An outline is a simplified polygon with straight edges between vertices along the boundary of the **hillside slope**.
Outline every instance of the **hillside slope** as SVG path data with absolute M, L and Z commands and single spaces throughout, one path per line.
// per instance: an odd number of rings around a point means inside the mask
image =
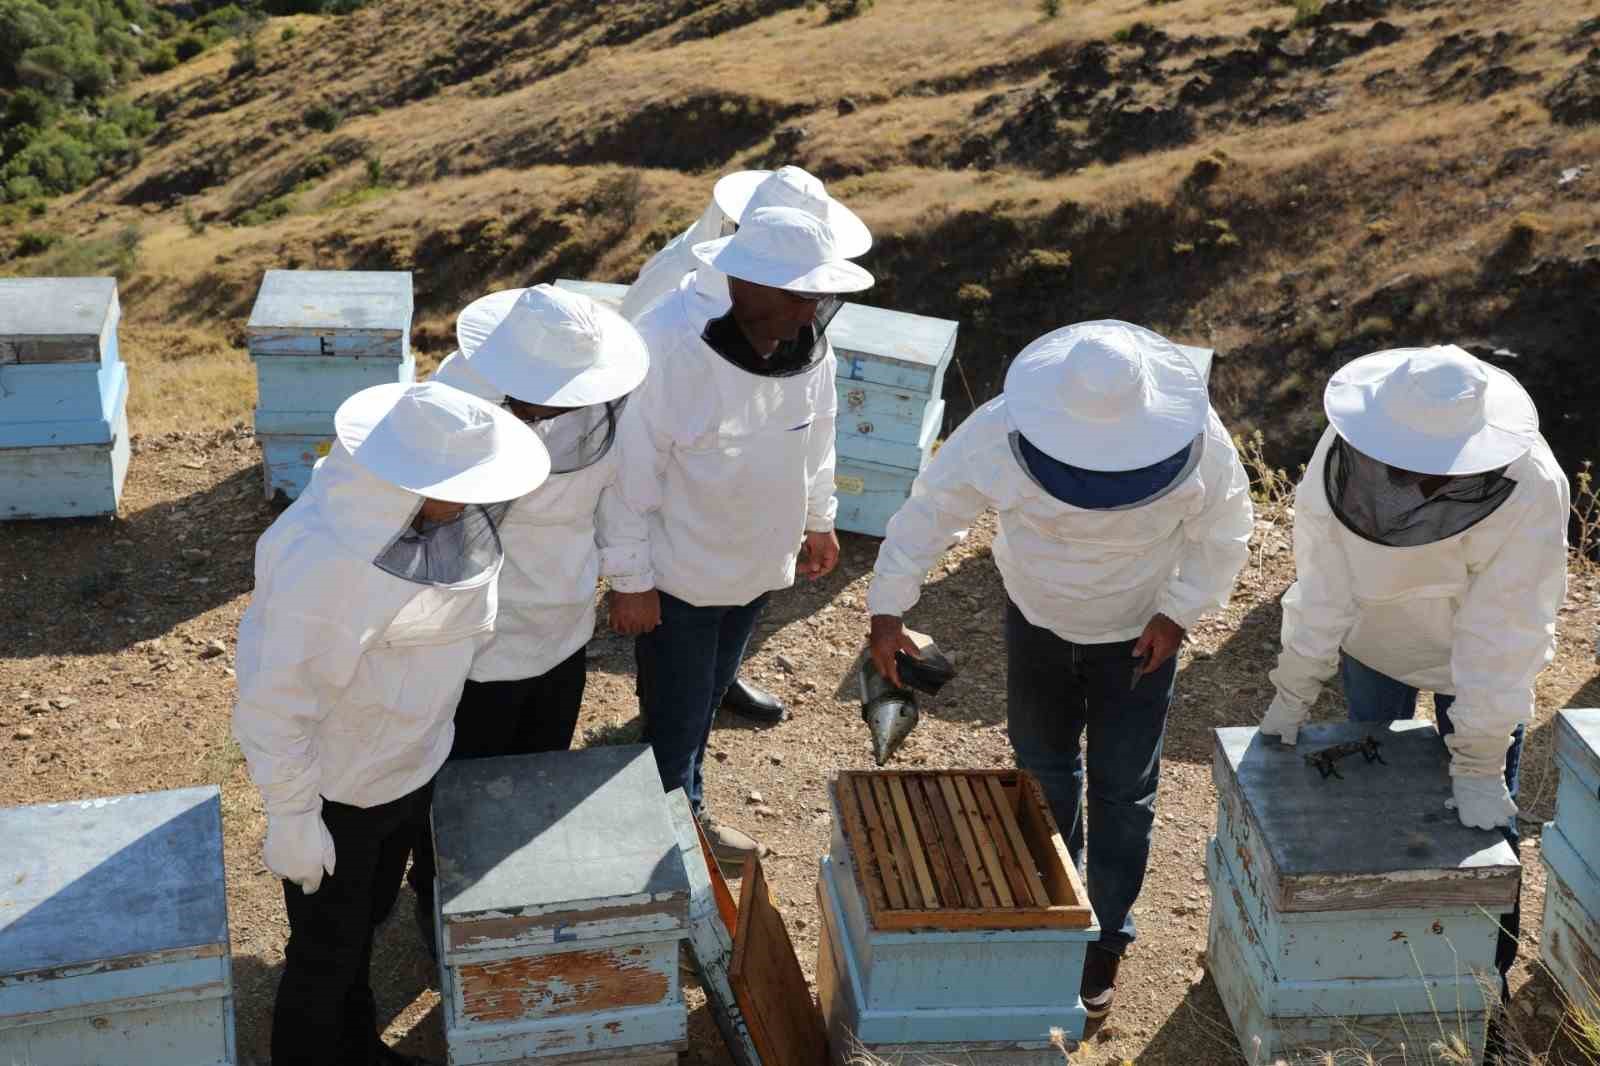
M 713 177 L 730 169 L 797 161 L 823 177 L 873 225 L 879 244 L 865 261 L 881 279 L 868 300 L 962 320 L 961 372 L 950 376 L 952 418 L 996 390 L 1007 357 L 1038 332 L 1074 319 L 1121 316 L 1223 350 L 1214 394 L 1238 429 L 1262 428 L 1279 461 L 1298 462 L 1317 428 L 1321 383 L 1344 359 L 1386 345 L 1458 340 L 1499 359 L 1531 386 L 1566 466 L 1600 453 L 1600 438 L 1575 399 L 1600 393 L 1592 340 L 1600 331 L 1596 198 L 1600 181 L 1600 0 L 1304 0 L 1295 8 L 1254 0 L 1095 0 L 1046 19 L 1032 0 L 881 0 L 862 16 L 835 22 L 794 0 L 471 0 L 383 0 L 343 18 L 272 21 L 248 72 L 213 52 L 133 87 L 163 123 L 133 169 L 60 200 L 27 226 L 93 242 L 139 226 L 139 256 L 123 277 L 137 429 L 247 419 L 252 394 L 240 333 L 262 270 L 277 265 L 415 270 L 418 349 L 430 360 L 449 351 L 453 312 L 483 289 L 576 275 L 622 280 L 703 206 Z M 4 263 L 5 271 L 48 271 L 61 249 Z

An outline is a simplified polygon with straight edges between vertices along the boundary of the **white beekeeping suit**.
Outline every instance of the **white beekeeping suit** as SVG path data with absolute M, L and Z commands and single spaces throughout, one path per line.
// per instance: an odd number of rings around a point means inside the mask
M 311 893 L 334 867 L 333 842 L 320 817 L 323 798 L 358 807 L 372 807 L 407 795 L 430 781 L 451 748 L 453 711 L 476 652 L 488 638 L 496 614 L 496 582 L 503 558 L 488 502 L 514 498 L 537 487 L 547 473 L 548 459 L 533 434 L 509 415 L 442 385 L 393 385 L 364 390 L 342 405 L 336 417 L 338 437 L 299 498 L 257 542 L 254 593 L 239 630 L 237 665 L 239 694 L 232 725 L 268 812 L 267 865 Z M 449 499 L 471 503 L 459 518 L 435 527 L 416 521 L 424 499 Z
M 693 246 L 728 236 L 746 215 L 764 207 L 791 207 L 805 211 L 831 225 L 842 257 L 856 259 L 871 248 L 871 232 L 852 211 L 828 195 L 822 182 L 798 166 L 786 166 L 774 171 L 744 171 L 726 175 L 717 182 L 708 208 L 694 224 L 652 256 L 628 290 L 621 306 L 623 316 L 633 322 L 658 299 L 677 289 L 683 278 L 691 272 L 702 271 L 702 286 L 714 293 L 719 284 L 726 300 L 726 281 L 699 261 L 693 253 Z
M 499 585 L 499 615 L 492 640 L 478 653 L 469 677 L 476 682 L 515 680 L 541 675 L 567 659 L 590 639 L 594 630 L 597 581 L 600 576 L 627 583 L 634 554 L 611 547 L 608 532 L 626 520 L 615 485 L 625 457 L 617 442 L 617 426 L 627 393 L 643 380 L 649 359 L 643 342 L 625 320 L 586 297 L 544 285 L 490 294 L 463 311 L 457 333 L 461 347 L 443 362 L 432 378 L 501 405 L 513 389 L 517 399 L 576 410 L 531 425 L 552 458 L 552 476 L 534 491 L 512 503 L 499 524 L 506 559 Z M 515 315 L 527 316 L 525 335 L 517 338 Z M 572 393 L 571 385 L 580 374 L 589 394 Z M 496 329 L 506 330 L 504 344 L 490 340 Z
M 1163 614 L 1187 630 L 1205 613 L 1225 606 L 1245 558 L 1253 520 L 1247 477 L 1227 432 L 1214 410 L 1207 412 L 1183 472 L 1155 496 L 1126 508 L 1087 510 L 1059 500 L 1032 476 L 1019 453 L 1020 435 L 1009 381 L 1007 392 L 974 412 L 949 438 L 915 482 L 910 499 L 890 521 L 869 589 L 868 612 L 899 617 L 917 603 L 927 572 L 987 506 L 998 510 L 999 529 L 992 551 L 1008 593 L 1028 621 L 1076 644 L 1110 643 L 1138 637 L 1154 614 Z M 1085 323 L 1060 331 L 1062 347 L 1097 328 L 1137 329 L 1122 323 Z M 1173 347 L 1152 333 L 1137 330 L 1149 346 Z M 1149 457 L 1123 460 L 1138 467 Z M 1053 333 L 1029 348 L 1052 343 Z
M 1502 778 L 1507 745 L 1516 726 L 1532 720 L 1535 677 L 1554 654 L 1555 621 L 1565 594 L 1569 485 L 1538 429 L 1533 402 L 1509 375 L 1452 346 L 1376 353 L 1347 365 L 1331 380 L 1325 402 L 1333 424 L 1323 436 L 1296 491 L 1294 539 L 1298 578 L 1283 598 L 1282 651 L 1272 678 L 1277 692 L 1261 729 L 1292 744 L 1325 683 L 1338 668 L 1340 652 L 1408 686 L 1452 696 L 1451 769 L 1463 822 L 1491 829 L 1516 812 Z M 1496 792 L 1481 804 L 1463 803 L 1462 789 Z M 1430 498 L 1416 486 L 1423 474 L 1444 484 Z

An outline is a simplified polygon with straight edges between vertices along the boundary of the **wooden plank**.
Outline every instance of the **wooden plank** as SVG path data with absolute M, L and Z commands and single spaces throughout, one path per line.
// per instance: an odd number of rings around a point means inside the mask
M 967 864 L 965 854 L 937 777 L 930 775 L 921 781 L 928 803 L 938 827 L 947 860 L 960 895 L 951 902 L 953 908 L 958 900 L 961 907 L 971 910 L 982 905 L 972 873 Z
M 971 829 L 973 838 L 1000 905 L 1009 908 L 1016 904 L 989 830 L 970 783 L 965 776 L 957 776 L 953 781 L 961 803 L 961 817 L 965 817 Z
M 988 777 L 987 782 L 991 799 L 999 817 L 1006 840 L 1010 845 L 1024 879 L 1037 906 L 1048 907 L 1052 901 L 1039 875 L 1036 859 L 1023 838 L 1014 809 L 1008 801 L 999 777 Z
M 970 822 L 965 813 L 954 779 L 948 776 L 939 776 L 938 782 L 956 831 L 964 858 L 982 906 L 991 908 L 999 905 L 999 898 L 990 879 L 972 834 Z
M 674 995 L 673 972 L 678 965 L 676 940 L 668 943 L 519 956 L 458 965 L 455 972 L 460 985 L 463 1017 L 471 1022 L 486 1024 L 512 1023 L 532 1018 L 591 1015 L 634 1008 L 671 1004 Z
M 903 837 L 897 829 L 897 820 L 884 777 L 873 775 L 866 779 L 867 790 L 876 806 L 894 862 L 893 868 L 899 878 L 905 907 L 915 907 L 919 899 L 919 892 Z M 868 794 L 863 794 L 864 804 Z
M 828 1043 L 823 1020 L 797 958 L 780 912 L 773 903 L 759 859 L 753 856 L 746 860 L 743 870 L 738 922 L 730 979 L 764 1066 L 821 1066 L 827 1061 Z
M 830 784 L 835 804 L 842 819 L 846 845 L 850 849 L 854 877 L 866 896 L 869 912 L 874 922 L 881 913 L 889 909 L 889 905 L 869 834 L 853 784 L 840 774 Z
M 1052 903 L 1080 909 L 1087 914 L 1090 906 L 1086 890 L 1051 812 L 1041 786 L 1031 774 L 1021 774 L 1019 778 L 1018 810 L 1025 832 L 1037 846 L 1036 857 L 1046 880 L 1051 885 Z
M 934 817 L 924 789 L 926 782 L 924 774 L 905 778 L 906 795 L 919 828 L 929 864 L 937 885 L 942 906 L 955 907 L 962 905 L 961 895 L 951 868 L 938 823 Z
M 902 778 L 894 776 L 885 781 L 901 828 L 901 837 L 911 858 L 911 864 L 924 907 L 928 909 L 937 909 L 940 905 L 940 900 L 928 866 L 923 841 L 912 814 Z
M 1089 908 L 1025 908 L 1011 907 L 1006 908 L 951 909 L 934 911 L 922 910 L 886 911 L 883 921 L 875 926 L 875 930 L 881 932 L 938 930 L 1004 930 L 1087 929 L 1091 924 Z
M 906 897 L 899 876 L 897 863 L 873 795 L 869 779 L 862 777 L 851 777 L 851 783 L 867 824 L 877 871 L 890 909 L 903 909 L 907 906 Z
M 1002 824 L 1001 815 L 997 809 L 987 784 L 992 778 L 974 775 L 970 780 L 978 810 L 987 831 L 987 841 L 994 848 L 1017 908 L 1048 907 L 1048 899 L 1035 897 L 1022 870 L 1023 865 L 1031 863 L 1031 857 L 1016 855 Z

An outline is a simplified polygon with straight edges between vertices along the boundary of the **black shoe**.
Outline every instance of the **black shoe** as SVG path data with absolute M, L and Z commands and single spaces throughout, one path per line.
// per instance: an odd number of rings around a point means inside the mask
M 1089 1021 L 1097 1022 L 1105 1018 L 1111 1011 L 1115 994 L 1115 984 L 1122 957 L 1091 943 L 1087 951 L 1080 993 Z
M 775 697 L 737 677 L 724 696 L 720 707 L 740 716 L 760 723 L 775 724 L 783 721 L 786 715 L 786 707 Z
M 432 902 L 419 895 L 416 899 L 414 914 L 416 926 L 423 943 L 430 957 L 436 962 L 438 961 L 438 942 Z

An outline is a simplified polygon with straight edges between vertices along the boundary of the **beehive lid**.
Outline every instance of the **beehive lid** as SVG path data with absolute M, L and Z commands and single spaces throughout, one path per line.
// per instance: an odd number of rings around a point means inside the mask
M 412 278 L 410 272 L 267 270 L 246 328 L 247 339 L 289 331 L 304 331 L 325 336 L 372 334 L 395 339 L 408 332 L 413 312 Z
M 1600 781 L 1600 709 L 1565 709 L 1556 715 L 1556 749 L 1559 756 L 1578 770 L 1591 782 Z
M 20 807 L 0 811 L 0 840 L 8 857 L 0 884 L 0 978 L 111 959 L 151 956 L 204 945 L 228 944 L 219 790 L 212 786 L 76 802 Z
M 1036 780 L 1024 771 L 843 771 L 830 782 L 830 792 L 857 885 L 867 903 L 871 924 L 878 930 L 1089 929 L 1095 922 L 1087 897 Z
M 118 310 L 116 279 L 107 277 L 76 277 L 72 278 L 0 278 L 0 365 L 11 363 L 94 362 L 101 358 L 100 340 L 108 323 Z
M 581 922 L 586 914 L 623 912 L 643 908 L 675 917 L 676 926 L 686 921 L 688 886 L 654 756 L 647 745 L 631 745 L 448 762 L 437 779 L 433 807 L 441 912 L 446 923 L 482 919 L 525 919 L 542 924 Z M 575 935 L 605 935 L 598 929 Z
M 1263 739 L 1255 727 L 1217 729 L 1213 775 L 1224 801 L 1243 805 L 1238 839 L 1221 843 L 1256 857 L 1246 864 L 1264 881 L 1263 894 L 1286 912 L 1482 905 L 1492 913 L 1510 908 L 1521 875 L 1518 858 L 1499 832 L 1465 828 L 1445 803 L 1452 796 L 1448 754 L 1432 722 L 1399 722 L 1318 724 L 1303 727 L 1293 748 Z M 1367 762 L 1361 753 L 1349 754 L 1335 763 L 1340 776 L 1325 776 L 1307 757 L 1338 745 L 1370 738 L 1378 740 L 1381 762 Z
M 859 304 L 845 303 L 828 326 L 827 336 L 836 352 L 842 355 L 867 355 L 884 362 L 919 368 L 939 369 L 952 357 L 958 322 Z

